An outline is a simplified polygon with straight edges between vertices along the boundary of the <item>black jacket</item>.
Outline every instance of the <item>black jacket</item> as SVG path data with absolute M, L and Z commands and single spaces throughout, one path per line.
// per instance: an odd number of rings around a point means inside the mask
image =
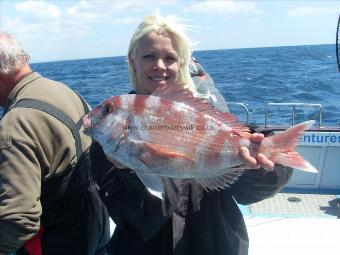
M 184 180 L 178 187 L 181 191 L 180 201 L 177 207 L 173 209 L 171 216 L 164 216 L 162 212 L 162 202 L 149 193 L 134 173 L 124 170 L 113 169 L 106 177 L 110 180 L 102 189 L 102 198 L 108 209 L 111 216 L 117 225 L 108 248 L 110 254 L 118 255 L 122 254 L 127 255 L 131 254 L 150 255 L 177 254 L 182 255 L 186 254 L 203 255 L 248 255 L 248 237 L 244 220 L 235 200 L 241 204 L 248 204 L 260 201 L 275 194 L 288 181 L 293 171 L 278 165 L 272 173 L 261 169 L 248 171 L 243 174 L 238 181 L 229 188 L 220 191 L 204 192 L 199 211 L 194 212 L 191 201 L 191 185 L 186 185 Z

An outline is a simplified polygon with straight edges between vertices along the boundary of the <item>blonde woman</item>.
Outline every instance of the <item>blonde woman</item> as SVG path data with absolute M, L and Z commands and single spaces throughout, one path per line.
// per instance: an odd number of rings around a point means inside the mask
M 162 201 L 150 194 L 135 175 L 124 170 L 120 171 L 116 169 L 109 174 L 108 181 L 102 190 L 104 200 L 112 217 L 117 225 L 108 248 L 110 254 L 121 255 L 137 254 L 144 255 L 186 254 L 219 255 L 244 255 L 248 253 L 248 238 L 245 224 L 237 203 L 246 204 L 259 201 L 275 194 L 288 181 L 291 171 L 281 166 L 276 166 L 263 155 L 256 158 L 251 158 L 247 149 L 240 148 L 245 163 L 251 170 L 247 170 L 231 187 L 221 191 L 207 192 L 200 189 L 197 185 L 191 184 L 184 180 L 176 180 L 175 184 L 179 194 L 177 205 L 168 208 L 168 216 L 163 216 L 162 209 L 166 201 Z M 172 86 L 175 82 L 191 90 L 195 95 L 199 96 L 189 72 L 189 66 L 191 59 L 191 52 L 188 41 L 180 25 L 170 18 L 157 15 L 153 15 L 144 18 L 133 35 L 129 46 L 128 57 L 129 70 L 134 92 L 138 94 L 151 94 L 158 85 Z M 194 210 L 195 204 L 192 199 L 195 194 L 201 194 L 199 210 Z M 251 139 L 258 141 L 264 139 L 262 134 L 253 134 Z M 116 168 L 125 168 L 121 164 Z

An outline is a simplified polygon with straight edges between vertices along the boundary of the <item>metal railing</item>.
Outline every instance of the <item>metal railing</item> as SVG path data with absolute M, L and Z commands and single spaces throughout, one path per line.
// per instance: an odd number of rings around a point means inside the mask
M 271 106 L 286 107 L 291 107 L 292 109 L 292 126 L 296 125 L 295 124 L 296 110 L 296 108 L 318 108 L 319 110 L 319 127 L 320 129 L 323 125 L 322 120 L 323 122 L 323 116 L 322 118 L 323 110 L 323 106 L 320 104 L 300 103 L 269 103 L 266 105 L 265 112 L 265 127 L 269 127 L 268 123 L 268 119 L 269 109 Z
M 246 115 L 246 120 L 245 124 L 248 124 L 249 120 L 249 117 L 250 113 L 246 105 L 246 104 L 238 102 L 231 102 L 227 101 L 228 108 L 231 104 L 232 105 L 240 106 L 244 111 Z

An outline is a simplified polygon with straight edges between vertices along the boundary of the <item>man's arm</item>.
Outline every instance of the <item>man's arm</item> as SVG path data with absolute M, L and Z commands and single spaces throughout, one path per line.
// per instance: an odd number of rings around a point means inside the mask
M 41 208 L 40 199 L 41 175 L 39 165 L 37 161 L 36 156 L 32 148 L 33 144 L 15 140 L 7 137 L 9 140 L 1 139 L 0 158 L 0 230 L 0 253 L 7 253 L 15 251 L 21 247 L 25 241 L 34 236 L 38 231 L 40 227 L 40 222 Z

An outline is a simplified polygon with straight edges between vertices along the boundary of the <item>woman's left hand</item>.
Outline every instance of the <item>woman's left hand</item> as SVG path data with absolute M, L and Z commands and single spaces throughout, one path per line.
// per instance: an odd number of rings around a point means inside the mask
M 249 150 L 245 147 L 241 146 L 243 147 L 240 147 L 240 155 L 241 157 L 244 161 L 248 169 L 256 169 L 261 167 L 269 171 L 273 171 L 275 163 L 273 162 L 267 158 L 264 154 L 260 153 L 255 158 L 251 156 L 250 155 Z M 264 135 L 259 133 L 254 133 L 249 136 L 249 139 L 253 142 L 257 143 L 261 143 L 264 138 Z

